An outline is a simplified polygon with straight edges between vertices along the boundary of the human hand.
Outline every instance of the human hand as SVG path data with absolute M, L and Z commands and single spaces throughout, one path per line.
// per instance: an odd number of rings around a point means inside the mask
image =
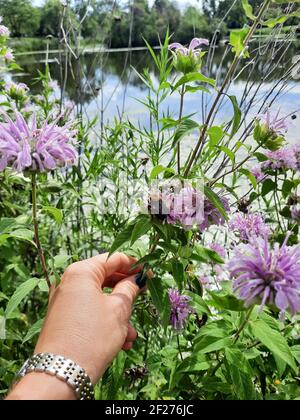
M 116 253 L 108 258 L 108 254 L 103 254 L 84 261 L 72 264 L 63 275 L 60 285 L 51 291 L 47 316 L 34 353 L 48 352 L 61 355 L 72 360 L 85 369 L 93 383 L 97 382 L 111 362 L 121 349 L 127 350 L 131 348 L 137 336 L 135 329 L 129 322 L 134 301 L 145 286 L 146 276 L 142 274 L 141 267 L 131 269 L 136 260 L 121 253 Z M 105 294 L 103 288 L 112 288 L 112 294 Z

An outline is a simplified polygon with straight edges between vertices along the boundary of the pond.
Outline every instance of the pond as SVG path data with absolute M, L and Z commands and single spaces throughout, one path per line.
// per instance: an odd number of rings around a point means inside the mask
M 72 72 L 76 74 L 76 60 L 72 60 L 68 67 L 68 76 L 66 86 L 66 95 L 69 99 L 82 104 L 84 114 L 90 118 L 102 115 L 105 123 L 123 114 L 134 122 L 138 121 L 145 126 L 149 124 L 146 109 L 138 100 L 143 100 L 147 94 L 147 88 L 139 78 L 133 68 L 141 72 L 143 68 L 148 67 L 155 80 L 156 76 L 154 65 L 147 50 L 127 52 L 129 51 L 112 51 L 106 53 L 86 52 L 80 59 L 81 89 L 74 80 Z M 252 67 L 249 60 L 243 63 L 246 67 L 242 73 L 234 80 L 228 93 L 236 95 L 239 101 L 244 97 L 242 109 L 250 108 L 249 117 L 255 115 L 259 110 L 263 102 L 268 106 L 275 97 L 274 110 L 279 110 L 283 116 L 292 116 L 289 133 L 290 140 L 295 141 L 299 140 L 300 124 L 300 75 L 291 74 L 281 83 L 281 78 L 300 51 L 299 45 L 295 42 L 288 45 L 278 41 L 264 48 L 259 45 L 259 57 Z M 45 59 L 46 53 L 36 51 L 26 52 L 22 51 L 17 57 L 18 64 L 22 67 L 22 71 L 15 72 L 13 76 L 14 80 L 28 84 L 33 93 L 38 93 L 40 86 L 32 81 L 37 75 L 38 70 L 43 71 L 45 67 Z M 224 57 L 225 46 L 216 46 L 209 73 L 210 77 L 217 77 L 220 84 L 232 59 L 231 52 Z M 212 98 L 200 93 L 187 95 L 184 110 L 185 114 L 198 113 L 201 121 Z M 64 57 L 55 49 L 49 56 L 49 60 L 52 78 L 60 81 L 64 75 Z M 174 93 L 166 99 L 163 109 L 175 115 L 178 113 L 178 96 Z M 227 121 L 232 117 L 232 109 L 225 101 L 216 118 L 216 122 Z M 35 48 L 39 50 L 39 44 L 35 42 Z M 256 44 L 252 51 L 258 51 Z M 55 92 L 59 98 L 60 92 Z M 254 100 L 250 99 L 254 94 Z

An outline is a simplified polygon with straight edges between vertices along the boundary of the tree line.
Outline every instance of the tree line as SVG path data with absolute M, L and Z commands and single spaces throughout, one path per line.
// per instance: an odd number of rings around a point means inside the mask
M 30 0 L 0 0 L 0 14 L 4 19 L 4 24 L 10 27 L 12 37 L 44 37 L 50 35 L 58 37 L 61 30 L 61 24 L 70 23 L 81 33 L 82 37 L 104 42 L 112 47 L 140 46 L 144 44 L 144 37 L 150 44 L 157 44 L 157 36 L 164 37 L 167 27 L 174 35 L 174 39 L 186 44 L 193 36 L 210 37 L 218 29 L 221 36 L 227 33 L 230 29 L 242 27 L 247 21 L 243 8 L 241 0 L 233 6 L 232 0 L 203 0 L 201 9 L 189 5 L 182 11 L 173 0 L 155 0 L 154 4 L 150 7 L 148 0 L 128 0 L 128 2 L 111 0 L 75 0 L 62 2 L 61 0 L 46 0 L 42 6 L 34 6 Z M 255 10 L 261 4 L 261 0 L 248 0 Z M 270 10 L 269 15 L 276 15 L 276 8 Z M 69 4 L 68 9 L 64 11 L 64 4 Z

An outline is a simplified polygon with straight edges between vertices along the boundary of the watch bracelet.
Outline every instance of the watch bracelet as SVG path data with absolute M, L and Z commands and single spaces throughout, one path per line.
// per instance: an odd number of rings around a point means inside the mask
M 43 372 L 56 377 L 65 382 L 73 389 L 78 400 L 94 400 L 94 389 L 91 381 L 85 370 L 73 361 L 62 356 L 50 353 L 39 353 L 34 355 L 24 363 L 17 375 L 17 380 L 32 372 Z

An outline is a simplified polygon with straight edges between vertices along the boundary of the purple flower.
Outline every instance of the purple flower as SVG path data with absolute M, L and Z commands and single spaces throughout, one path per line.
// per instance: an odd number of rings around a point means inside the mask
M 169 50 L 175 50 L 176 53 L 182 54 L 186 56 L 190 55 L 190 54 L 196 57 L 198 57 L 201 53 L 201 49 L 197 48 L 202 45 L 209 46 L 209 42 L 207 39 L 199 38 L 195 38 L 190 42 L 189 47 L 186 47 L 181 44 L 176 42 L 169 45 Z
M 186 187 L 181 189 L 178 193 L 170 194 L 168 198 L 171 200 L 170 205 L 170 209 L 169 213 L 167 217 L 167 222 L 171 224 L 178 222 L 187 228 L 192 227 L 193 225 L 201 223 L 203 220 L 203 196 L 192 187 Z
M 57 81 L 55 80 L 51 80 L 49 83 L 49 87 L 53 90 L 57 90 L 59 89 L 59 85 Z
M 298 170 L 298 165 L 297 158 L 294 147 L 287 147 L 274 151 L 268 151 L 264 154 L 270 159 L 262 163 L 262 170 L 277 170 L 281 169 L 286 170 Z
M 278 135 L 282 135 L 286 134 L 288 130 L 288 126 L 286 120 L 286 118 L 279 118 L 279 116 L 280 110 L 276 115 L 271 113 L 269 109 L 268 109 L 266 113 L 263 115 L 259 117 L 259 119 L 265 126 L 268 130 Z
M 193 311 L 189 303 L 191 299 L 190 297 L 185 295 L 181 295 L 178 289 L 169 289 L 168 294 L 171 306 L 171 315 L 170 320 L 171 324 L 175 330 L 179 331 L 183 329 L 187 321 L 188 316 Z
M 224 247 L 217 243 L 211 243 L 208 247 L 217 253 L 224 259 L 226 255 L 226 251 L 225 251 Z
M 256 178 L 257 182 L 261 182 L 264 179 L 265 175 L 262 171 L 261 165 L 257 164 L 258 165 L 255 165 L 250 169 L 255 178 Z
M 220 212 L 209 199 L 205 198 L 204 203 L 204 219 L 202 223 L 200 225 L 200 230 L 202 231 L 208 228 L 212 225 L 217 225 L 217 226 L 226 224 L 224 218 Z M 230 212 L 230 208 L 228 199 L 224 197 L 220 196 L 219 196 L 224 208 L 227 212 Z
M 238 212 L 231 219 L 229 223 L 229 228 L 239 235 L 239 236 L 242 241 L 248 241 L 250 237 L 255 236 L 265 237 L 269 235 L 270 231 L 268 227 L 265 223 L 263 217 L 258 213 L 250 213 L 246 214 Z
M 248 244 L 241 245 L 235 249 L 235 254 L 227 266 L 231 276 L 234 279 L 233 286 L 234 291 L 239 293 L 239 297 L 243 300 L 247 306 L 257 303 L 261 305 L 261 309 L 267 304 L 276 305 L 283 315 L 289 307 L 293 315 L 300 311 L 300 245 L 290 247 L 286 245 L 286 242 L 280 247 L 277 243 L 273 249 L 270 249 L 267 238 L 251 238 Z
M 4 25 L 0 25 L 0 36 L 3 37 L 9 37 L 10 33 L 9 29 L 5 26 Z
M 21 83 L 9 82 L 5 84 L 5 87 L 6 93 L 14 99 L 18 99 L 24 97 L 29 90 L 29 88 L 25 83 Z
M 300 207 L 299 205 L 297 206 L 292 207 L 291 212 L 292 219 L 293 219 L 298 222 L 300 222 Z
M 53 170 L 57 167 L 74 164 L 77 158 L 77 153 L 71 143 L 74 140 L 75 132 L 70 130 L 70 124 L 62 127 L 57 125 L 58 120 L 51 123 L 47 121 L 39 128 L 36 119 L 36 115 L 34 115 L 28 124 L 19 112 L 15 112 L 14 121 L 6 114 L 4 116 L 5 122 L 0 124 L 0 171 L 2 171 L 7 167 L 11 167 L 18 172 L 26 170 L 43 172 L 49 170 Z
M 14 59 L 14 55 L 11 49 L 7 49 L 6 54 L 5 52 L 4 58 L 8 61 L 13 61 Z

